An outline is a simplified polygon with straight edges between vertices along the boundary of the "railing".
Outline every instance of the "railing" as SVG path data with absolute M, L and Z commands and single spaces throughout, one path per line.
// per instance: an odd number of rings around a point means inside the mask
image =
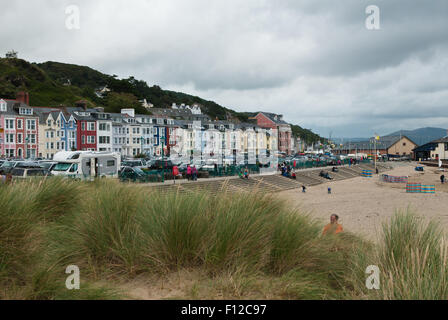
M 201 169 L 197 173 L 198 178 L 234 177 L 242 173 L 247 169 L 250 175 L 257 174 L 261 174 L 267 172 L 276 172 L 280 169 L 278 167 L 266 166 L 254 164 L 249 164 L 245 165 L 218 165 L 213 168 Z M 172 170 L 168 168 L 164 170 L 143 170 L 145 174 L 144 176 L 139 176 L 135 174 L 122 173 L 118 175 L 121 181 L 136 182 L 148 183 L 168 181 L 174 181 Z M 295 166 L 293 161 L 285 161 L 279 160 L 279 164 L 284 162 L 289 165 L 294 169 L 298 170 L 312 168 L 317 168 L 329 166 L 347 165 L 350 163 L 348 159 L 342 160 L 338 163 L 338 161 L 333 162 L 329 161 L 296 161 Z M 370 159 L 365 159 L 356 161 L 356 164 L 366 164 L 373 163 Z M 182 178 L 186 178 L 186 170 L 182 170 L 180 173 L 182 174 Z M 175 179 L 181 179 L 180 177 Z

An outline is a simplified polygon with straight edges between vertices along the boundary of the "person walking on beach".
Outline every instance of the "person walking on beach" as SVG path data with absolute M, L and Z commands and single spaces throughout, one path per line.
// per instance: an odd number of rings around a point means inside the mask
M 445 178 L 446 177 L 442 174 L 440 178 L 442 184 L 444 184 Z
M 334 214 L 332 214 L 330 218 L 330 224 L 326 225 L 323 230 L 323 235 L 330 234 L 337 234 L 343 232 L 343 228 L 341 224 L 338 223 L 339 217 L 338 215 Z
M 306 186 L 304 185 L 302 185 L 302 193 L 306 193 Z

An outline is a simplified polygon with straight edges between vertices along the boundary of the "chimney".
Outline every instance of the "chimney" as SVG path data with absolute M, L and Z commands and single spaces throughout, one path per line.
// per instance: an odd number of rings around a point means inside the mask
M 87 109 L 87 101 L 83 100 L 78 100 L 80 101 L 75 102 L 75 106 L 78 107 L 82 108 L 85 112 Z
M 18 92 L 16 96 L 16 100 L 29 106 L 29 94 L 30 93 L 21 91 L 22 92 Z

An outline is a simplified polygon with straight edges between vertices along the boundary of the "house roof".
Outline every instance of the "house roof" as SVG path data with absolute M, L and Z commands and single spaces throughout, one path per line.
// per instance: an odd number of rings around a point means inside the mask
M 438 144 L 438 143 L 433 142 L 429 142 L 416 148 L 411 151 L 416 152 L 424 152 L 433 151 L 437 148 Z
M 6 103 L 7 107 L 6 111 L 0 111 L 0 114 L 4 115 L 17 116 L 19 115 L 18 109 L 21 107 L 24 108 L 31 108 L 30 106 L 24 103 L 14 100 L 3 99 Z M 21 115 L 19 116 L 36 117 L 36 115 L 35 115 Z
M 281 119 L 284 116 L 273 113 L 264 112 L 260 112 L 257 114 L 262 114 L 268 118 L 273 122 L 280 125 L 289 125 L 288 123 Z
M 381 150 L 385 150 L 390 148 L 391 147 L 403 138 L 407 139 L 416 145 L 418 145 L 406 136 L 405 135 L 399 136 L 400 135 L 397 136 L 386 136 L 380 137 L 379 141 L 376 142 L 376 148 Z M 373 149 L 375 145 L 375 138 L 371 138 L 371 139 L 364 141 L 353 142 L 345 143 L 342 148 L 342 149 L 346 149 L 348 148 L 353 149 L 357 148 L 362 150 Z
M 441 143 L 448 143 L 448 136 L 445 136 L 445 137 L 429 142 L 432 143 L 438 143 L 436 144 Z

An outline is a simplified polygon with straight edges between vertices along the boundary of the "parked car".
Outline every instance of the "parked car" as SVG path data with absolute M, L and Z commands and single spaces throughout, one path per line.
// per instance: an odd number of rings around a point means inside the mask
M 13 175 L 13 179 L 23 179 L 33 177 L 44 177 L 49 175 L 49 171 L 43 168 L 34 167 L 15 167 L 11 172 L 12 177 Z
M 58 162 L 52 161 L 39 161 L 39 166 L 49 171 L 50 172 L 57 163 Z
M 147 164 L 145 160 L 141 159 L 138 159 L 134 160 L 123 160 L 121 163 L 121 165 L 120 170 L 125 167 L 136 167 L 142 169 L 147 168 Z
M 124 167 L 120 172 L 119 177 L 121 181 L 135 181 L 144 182 L 148 181 L 148 177 L 145 173 L 144 171 L 137 167 Z
M 25 168 L 28 167 L 37 167 L 39 166 L 38 163 L 34 162 L 24 161 L 5 161 L 0 168 L 0 174 L 7 174 L 11 172 L 14 168 L 19 167 Z
M 168 170 L 172 170 L 173 166 L 174 166 L 171 160 L 157 160 L 153 163 L 155 164 L 152 164 L 151 169 L 161 170 L 163 169 Z

